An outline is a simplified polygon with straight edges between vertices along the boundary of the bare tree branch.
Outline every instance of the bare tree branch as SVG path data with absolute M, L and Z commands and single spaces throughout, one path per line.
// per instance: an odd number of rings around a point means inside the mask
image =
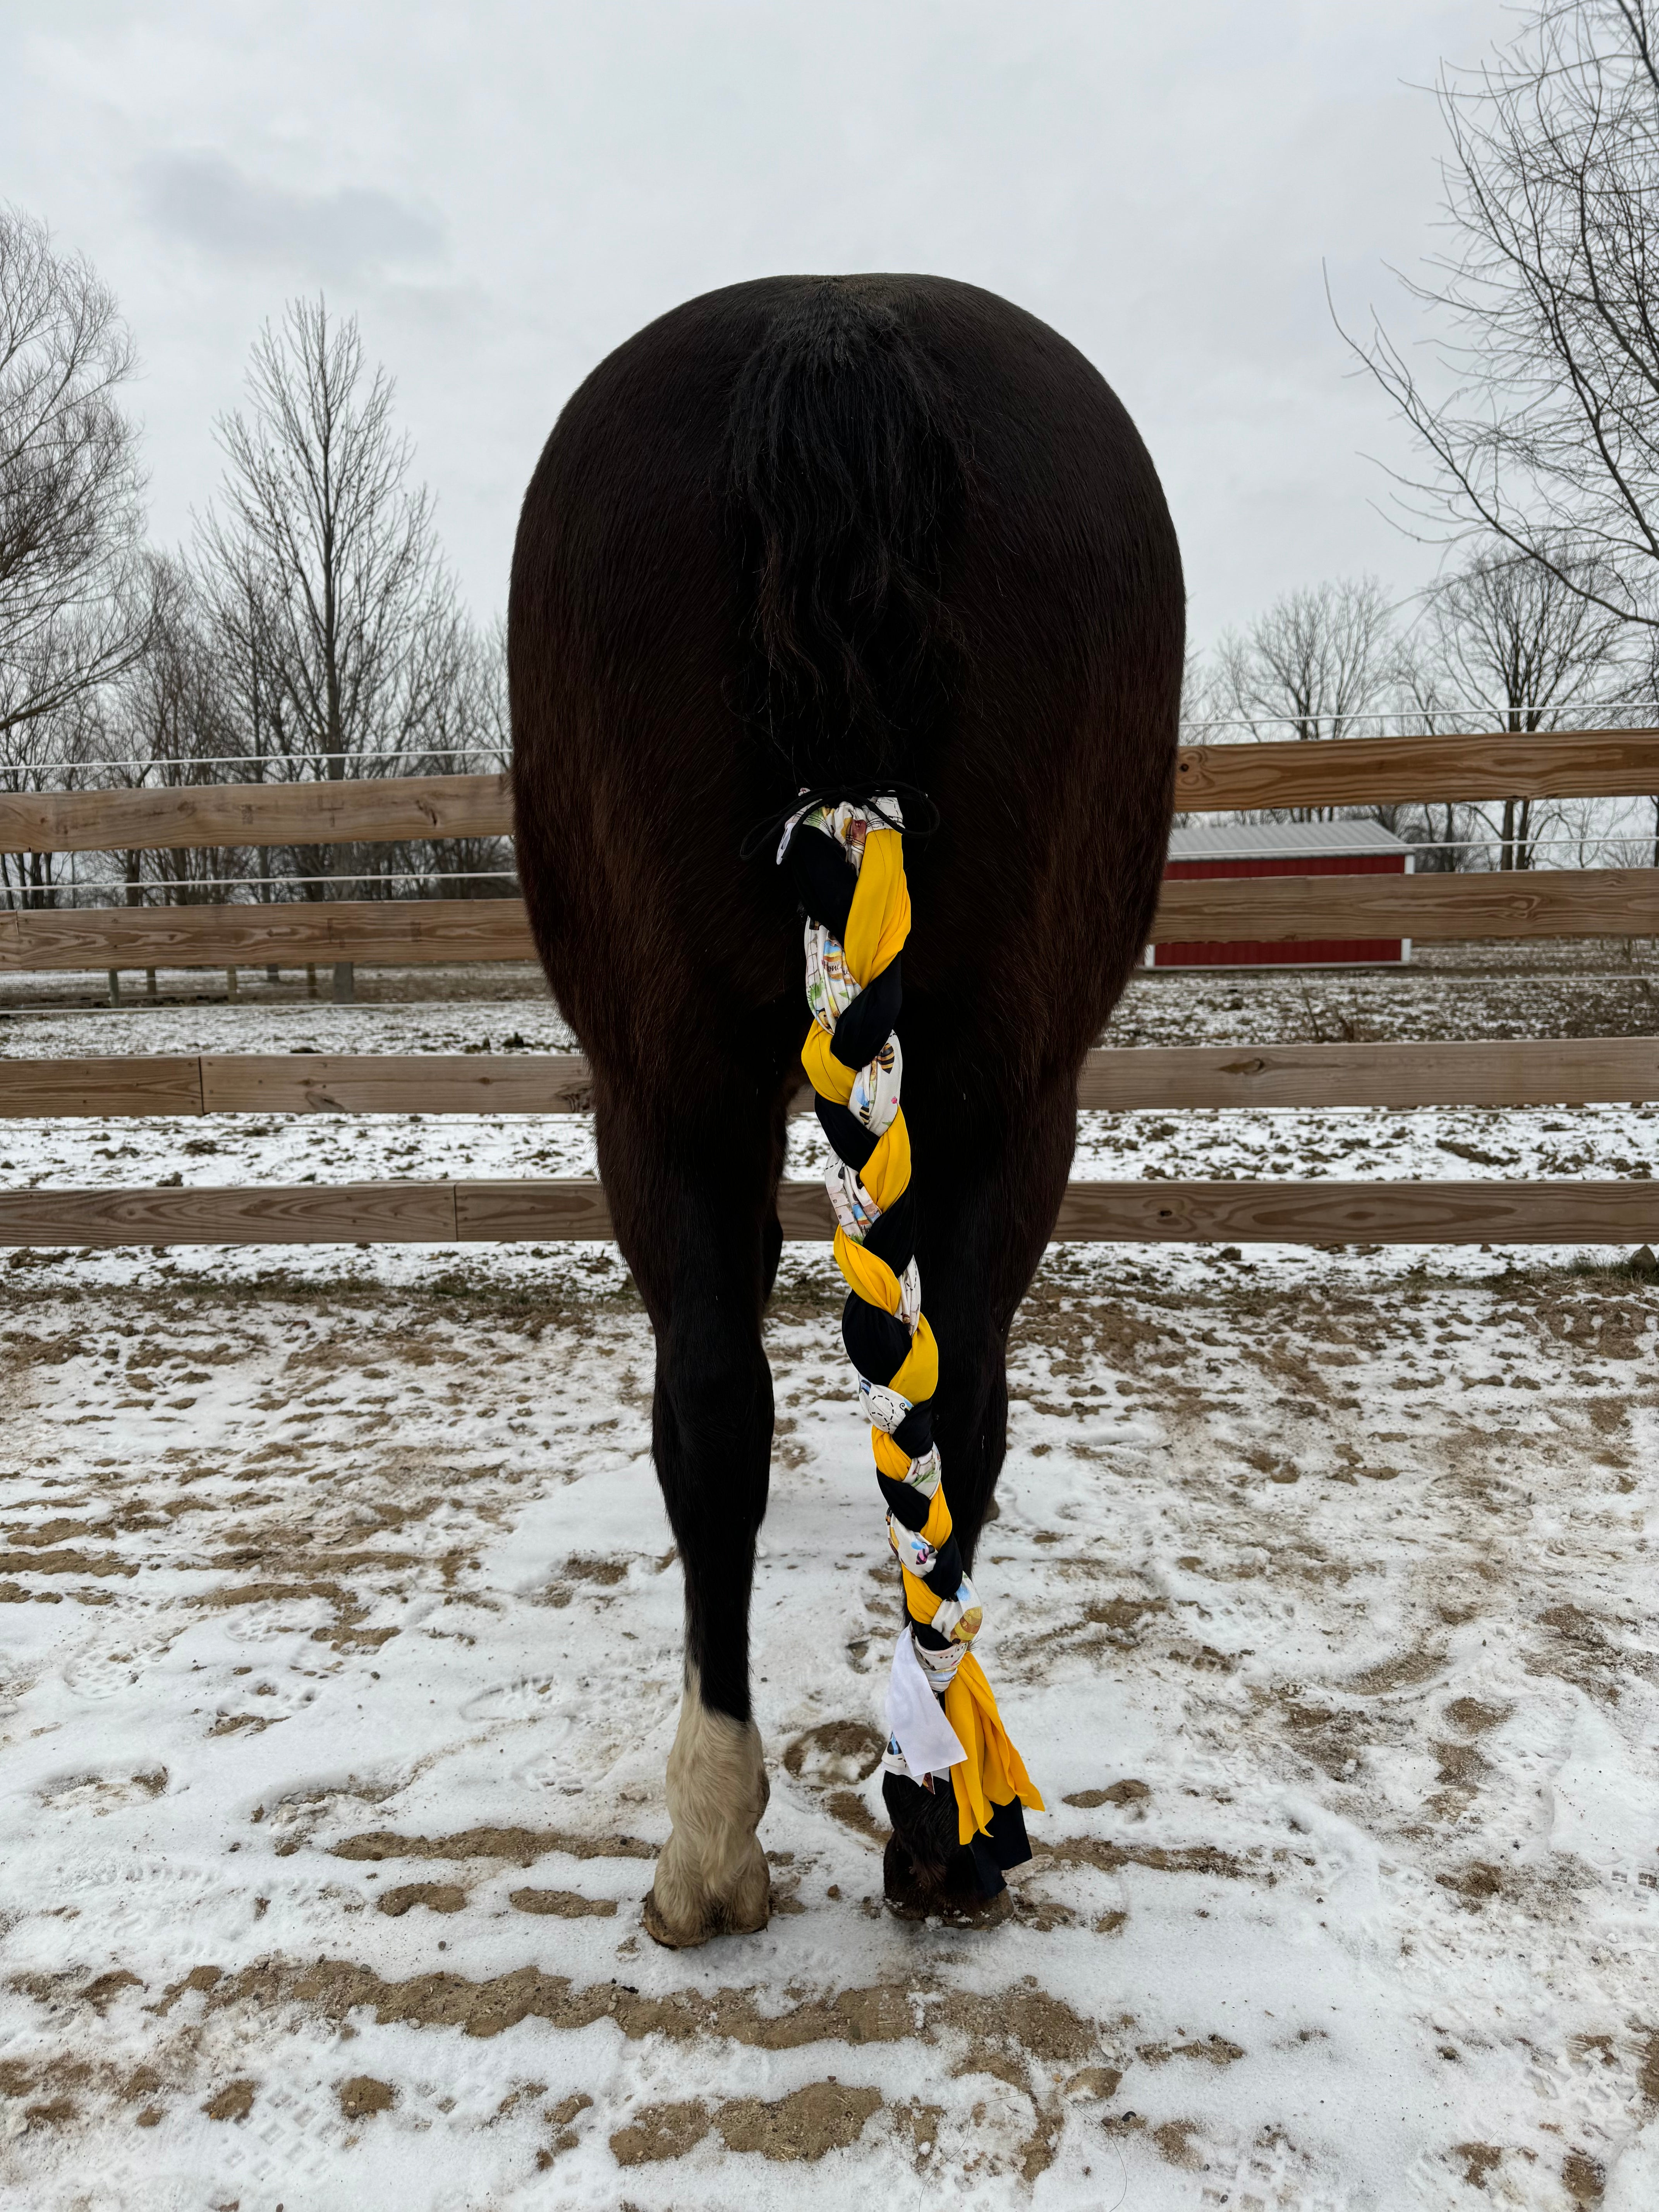
M 1429 466 L 1419 476 L 1400 476 L 1403 509 L 1431 534 L 1453 538 L 1476 530 L 1546 570 L 1559 586 L 1626 626 L 1659 627 L 1659 69 L 1656 69 L 1656 10 L 1650 0 L 1547 0 L 1534 8 L 1516 38 L 1474 72 L 1443 71 L 1437 91 L 1451 145 L 1444 163 L 1445 210 L 1457 243 L 1404 289 L 1442 328 L 1432 374 L 1420 373 L 1380 325 L 1350 344 L 1413 431 Z

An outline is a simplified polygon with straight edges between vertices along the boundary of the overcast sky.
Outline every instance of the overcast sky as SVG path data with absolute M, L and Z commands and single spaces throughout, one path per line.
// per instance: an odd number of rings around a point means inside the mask
M 213 418 L 238 401 L 251 339 L 288 295 L 323 289 L 391 369 L 463 588 L 481 617 L 502 606 L 517 502 L 562 401 L 605 351 L 675 301 L 740 277 L 780 270 L 929 270 L 988 285 L 1048 319 L 1090 355 L 1134 414 L 1163 477 L 1183 544 L 1196 638 L 1248 617 L 1283 589 L 1370 568 L 1404 597 L 1436 564 L 1377 514 L 1387 483 L 1371 461 L 1403 453 L 1381 395 L 1352 374 L 1324 303 L 1322 263 L 1341 309 L 1360 326 L 1375 302 L 1402 336 L 1413 331 L 1384 264 L 1413 266 L 1433 247 L 1442 126 L 1426 92 L 1442 59 L 1475 61 L 1510 21 L 1497 0 L 542 0 L 542 3 L 191 0 L 15 0 L 0 13 L 0 194 L 40 215 L 114 285 L 140 343 L 154 536 L 178 540 L 218 477 Z

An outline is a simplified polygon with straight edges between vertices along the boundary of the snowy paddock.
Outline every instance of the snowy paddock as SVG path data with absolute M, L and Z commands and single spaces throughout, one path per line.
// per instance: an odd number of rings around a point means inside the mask
M 1659 1458 L 1658 1288 L 1607 1255 L 1071 1248 L 1052 1253 L 1015 1327 L 1009 1462 L 980 1560 L 988 1668 L 1047 1804 L 1008 1923 L 980 1935 L 895 1923 L 881 1908 L 877 1722 L 900 1601 L 836 1326 L 842 1293 L 827 1253 L 791 1248 L 768 1327 L 780 1427 L 754 1607 L 757 1711 L 769 1753 L 775 1917 L 764 1934 L 670 1954 L 640 1928 L 678 1695 L 680 1583 L 649 1461 L 650 1328 L 608 1248 L 542 1248 L 14 1255 L 0 1276 L 0 2202 L 43 2208 L 428 2209 L 1073 2206 L 1087 2212 L 1595 2206 L 1646 2212 L 1659 2198 L 1659 1637 L 1650 1531 Z M 1088 1116 L 1079 1174 L 1652 1174 L 1659 1118 L 1598 1109 Z M 581 1170 L 589 1141 L 580 1121 L 219 1120 L 0 1124 L 7 1178 L 22 1185 Z M 25 1006 L 0 1025 L 1 1054 L 562 1044 L 552 1010 L 532 1000 L 337 1007 L 252 1001 L 98 1012 Z M 1119 1026 L 1144 1042 L 1275 1040 L 1357 1000 L 1381 1034 L 1428 1034 L 1416 976 L 1310 984 L 1188 978 L 1136 989 Z M 1460 1035 L 1643 1026 L 1642 976 L 1468 980 Z

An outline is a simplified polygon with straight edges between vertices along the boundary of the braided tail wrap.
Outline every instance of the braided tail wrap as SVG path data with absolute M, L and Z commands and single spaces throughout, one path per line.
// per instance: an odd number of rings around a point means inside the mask
M 902 1052 L 894 1028 L 901 1000 L 899 957 L 911 923 L 898 801 L 886 797 L 811 805 L 789 819 L 779 848 L 808 915 L 805 934 L 807 995 L 812 1019 L 801 1055 L 836 1163 L 826 1180 L 836 1221 L 835 1256 L 849 1288 L 842 1332 L 867 1417 L 890 1544 L 901 1564 L 908 1619 L 895 1656 L 887 1767 L 924 1782 L 949 1767 L 961 1844 L 991 1831 L 1000 1808 L 1043 1805 L 1001 1720 L 985 1672 L 969 1649 L 983 1613 L 961 1561 L 931 1430 L 939 1348 L 924 1312 L 915 1260 L 909 1138 L 901 1103 Z M 1017 1833 L 994 1838 L 1002 1865 L 1028 1856 L 1020 1820 Z

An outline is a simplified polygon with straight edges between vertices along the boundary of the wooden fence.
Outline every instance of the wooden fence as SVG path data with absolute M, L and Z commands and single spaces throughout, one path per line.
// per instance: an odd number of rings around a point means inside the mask
M 1059 1240 L 1618 1243 L 1659 1239 L 1659 1182 L 1182 1182 L 1073 1183 L 1054 1233 Z M 1081 1109 L 1565 1104 L 1659 1099 L 1659 1037 L 1499 1042 L 1118 1050 L 1091 1053 L 1079 1084 Z M 222 1188 L 15 1192 L 0 1197 L 0 1245 L 538 1240 L 609 1236 L 603 1189 L 591 1179 Z M 582 1112 L 591 1097 L 586 1066 L 572 1055 L 331 1055 L 304 1054 L 0 1061 L 0 1115 Z M 352 962 L 391 964 L 534 957 L 520 902 L 490 899 L 22 910 L 0 915 L 0 971 Z M 1163 942 L 1407 936 L 1418 940 L 1659 936 L 1659 869 L 1636 868 L 1452 876 L 1273 878 L 1165 884 L 1153 934 Z M 1177 803 L 1187 811 L 1493 798 L 1650 795 L 1659 791 L 1659 732 L 1581 732 L 1530 738 L 1409 738 L 1193 748 L 1180 755 Z M 512 828 L 507 779 L 491 776 L 0 797 L 0 849 L 70 851 L 382 841 L 507 833 Z M 786 1236 L 817 1241 L 830 1235 L 830 1210 L 819 1184 L 786 1183 L 779 1197 Z

